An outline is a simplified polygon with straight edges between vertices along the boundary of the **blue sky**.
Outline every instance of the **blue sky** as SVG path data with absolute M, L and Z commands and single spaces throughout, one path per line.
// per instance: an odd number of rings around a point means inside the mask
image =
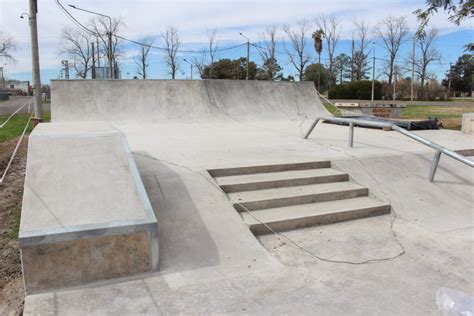
M 149 0 L 128 1 L 122 0 L 111 1 L 101 0 L 60 0 L 64 5 L 71 4 L 122 18 L 127 26 L 121 31 L 124 37 L 135 39 L 145 36 L 156 36 L 156 45 L 163 46 L 159 36 L 169 24 L 178 28 L 183 44 L 181 49 L 198 49 L 205 45 L 207 31 L 216 28 L 221 48 L 243 43 L 243 38 L 237 34 L 242 31 L 253 41 L 257 41 L 265 26 L 270 24 L 291 25 L 300 19 L 307 19 L 311 21 L 320 14 L 332 14 L 340 20 L 342 29 L 341 38 L 335 54 L 343 53 L 350 54 L 353 19 L 363 19 L 373 26 L 390 14 L 394 16 L 406 16 L 410 30 L 415 30 L 417 21 L 411 13 L 416 9 L 424 6 L 424 1 L 384 1 L 364 0 L 360 1 L 276 0 L 241 1 L 237 0 L 194 0 L 157 1 Z M 39 29 L 41 74 L 43 83 L 58 78 L 61 67 L 61 60 L 66 58 L 58 53 L 61 47 L 60 33 L 61 27 L 74 26 L 59 9 L 53 0 L 38 0 L 39 4 L 38 25 Z M 28 12 L 28 0 L 0 0 L 0 30 L 14 36 L 17 42 L 16 63 L 5 67 L 6 76 L 13 79 L 30 80 L 31 70 L 28 22 L 19 18 L 20 13 Z M 431 24 L 441 31 L 435 45 L 442 55 L 441 63 L 432 65 L 430 70 L 441 79 L 448 68 L 450 62 L 454 62 L 463 52 L 463 47 L 467 42 L 474 42 L 473 21 L 466 21 L 459 27 L 447 21 L 447 16 L 443 13 L 439 13 L 432 18 Z M 150 56 L 149 77 L 159 79 L 170 78 L 165 67 L 163 52 L 153 51 Z M 137 73 L 132 58 L 139 48 L 132 44 L 125 44 L 122 48 L 124 55 L 121 64 L 123 78 L 132 77 Z M 241 48 L 218 54 L 218 58 L 237 58 L 246 54 L 245 46 Z M 284 54 L 278 58 L 285 75 L 297 73 Z M 412 44 L 408 40 L 401 48 L 398 59 L 402 61 L 410 54 Z M 177 78 L 188 78 L 190 70 L 188 65 L 183 62 Z M 90 16 L 74 10 L 74 15 L 83 22 L 87 22 Z M 378 58 L 386 58 L 386 53 L 382 47 L 376 45 L 376 54 Z M 258 53 L 253 48 L 251 58 L 260 64 Z M 314 50 L 310 44 L 308 53 L 315 57 Z M 181 58 L 191 59 L 194 55 L 182 54 Z M 322 59 L 327 58 L 327 53 L 323 52 Z M 378 61 L 376 69 L 380 69 L 381 65 Z M 281 30 L 280 37 L 285 36 Z

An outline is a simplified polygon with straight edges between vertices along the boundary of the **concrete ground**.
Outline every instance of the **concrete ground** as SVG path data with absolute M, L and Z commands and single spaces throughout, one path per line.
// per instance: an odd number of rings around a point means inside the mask
M 24 315 L 183 314 L 306 314 L 339 315 L 343 314 L 430 315 L 438 313 L 435 299 L 436 291 L 444 285 L 474 295 L 474 173 L 472 169 L 443 155 L 434 183 L 430 183 L 427 178 L 433 154 L 432 150 L 396 132 L 356 128 L 354 148 L 347 148 L 348 127 L 320 123 L 308 140 L 300 138 L 312 121 L 304 118 L 325 114 L 312 86 L 228 81 L 83 81 L 53 82 L 53 121 L 107 120 L 125 133 L 157 219 L 161 271 L 26 296 Z M 255 237 L 206 169 L 330 160 L 333 168 L 349 173 L 351 180 L 369 188 L 371 194 L 392 204 L 392 214 L 336 224 Z M 474 148 L 474 137 L 456 131 L 433 130 L 415 132 L 453 150 L 469 150 Z M 88 95 L 83 105 L 75 95 Z M 139 100 L 144 107 L 135 106 Z
M 472 169 L 443 156 L 434 184 L 426 180 L 432 156 L 429 149 L 396 133 L 357 128 L 354 149 L 347 148 L 347 127 L 325 124 L 319 125 L 308 141 L 298 137 L 310 121 L 282 121 L 184 126 L 126 124 L 118 127 L 125 132 L 158 220 L 161 272 L 26 297 L 25 315 L 42 314 L 158 314 L 192 313 L 203 314 L 348 314 L 436 314 L 435 293 L 440 286 L 448 286 L 474 295 L 473 239 L 474 235 L 473 184 L 474 176 Z M 205 169 L 211 168 L 280 162 L 330 159 L 334 167 L 348 172 L 353 180 L 369 187 L 376 196 L 390 200 L 394 211 L 390 215 L 284 233 L 284 237 L 269 234 L 255 239 Z M 453 149 L 472 149 L 474 144 L 472 136 L 463 135 L 459 132 L 441 130 L 416 132 Z

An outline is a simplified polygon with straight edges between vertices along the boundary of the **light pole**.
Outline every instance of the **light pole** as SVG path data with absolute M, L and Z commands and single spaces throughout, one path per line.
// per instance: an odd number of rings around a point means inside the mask
M 414 35 L 413 38 L 412 57 L 412 69 L 411 88 L 411 96 L 410 100 L 413 101 L 414 99 L 414 89 L 415 71 L 415 59 L 416 41 L 416 35 Z
M 29 14 L 25 13 L 21 14 L 20 18 L 24 18 L 24 16 L 28 16 L 29 21 L 31 42 L 32 61 L 32 65 L 34 93 L 34 110 L 35 118 L 38 122 L 42 120 L 43 113 L 42 109 L 41 86 L 39 56 L 38 42 L 37 25 L 36 15 L 37 11 L 36 2 L 35 0 L 29 0 Z
M 189 62 L 187 59 L 183 59 L 183 61 L 189 64 L 190 64 L 191 71 L 190 76 L 191 81 L 193 78 L 193 63 Z
M 4 63 L 0 69 L 1 76 L 2 82 L 2 91 L 5 91 L 6 90 L 5 85 L 5 78 L 4 69 L 7 64 L 8 63 Z
M 112 19 L 110 16 L 96 12 L 84 9 L 77 7 L 74 5 L 67 5 L 70 7 L 77 10 L 100 16 L 107 18 L 109 21 L 109 30 L 107 31 L 108 41 L 108 49 L 107 54 L 108 52 L 109 72 L 109 77 L 111 80 L 113 76 L 113 72 L 112 69 L 113 65 L 112 58 L 113 60 L 112 47 Z
M 246 80 L 249 80 L 249 67 L 250 59 L 249 61 L 250 55 L 250 41 L 248 37 L 246 36 L 241 32 L 239 34 L 247 40 L 247 67 L 246 76 Z
M 372 83 L 371 100 L 371 104 L 373 108 L 374 106 L 375 88 L 375 42 L 373 42 L 373 59 L 372 76 Z

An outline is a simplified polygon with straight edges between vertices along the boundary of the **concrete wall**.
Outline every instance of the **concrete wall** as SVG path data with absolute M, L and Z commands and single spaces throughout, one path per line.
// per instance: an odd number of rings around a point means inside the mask
M 193 81 L 177 80 L 53 80 L 52 85 L 52 122 L 101 120 L 115 122 L 139 121 L 144 123 L 149 122 L 176 122 L 183 123 L 197 121 L 228 120 L 267 120 L 312 117 L 328 114 L 320 101 L 312 82 L 300 82 L 296 83 L 286 82 L 225 80 L 197 80 Z

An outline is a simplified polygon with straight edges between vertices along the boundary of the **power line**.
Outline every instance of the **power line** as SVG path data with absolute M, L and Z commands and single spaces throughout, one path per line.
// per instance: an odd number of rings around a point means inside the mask
M 167 51 L 168 49 L 164 47 L 160 47 L 158 46 L 152 45 L 134 40 L 129 39 L 119 35 L 113 35 L 121 39 L 135 44 L 152 48 L 160 50 Z M 177 50 L 177 52 L 184 53 L 207 53 L 210 51 L 208 50 L 202 49 L 204 50 Z M 241 47 L 247 44 L 245 43 L 237 45 L 236 45 L 229 47 L 219 49 L 212 50 L 218 52 L 222 51 L 226 51 Z
M 56 3 L 62 12 L 75 24 L 80 28 L 89 33 L 93 35 L 97 36 L 101 35 L 89 29 L 85 26 L 79 21 L 62 5 L 59 0 L 55 0 Z

